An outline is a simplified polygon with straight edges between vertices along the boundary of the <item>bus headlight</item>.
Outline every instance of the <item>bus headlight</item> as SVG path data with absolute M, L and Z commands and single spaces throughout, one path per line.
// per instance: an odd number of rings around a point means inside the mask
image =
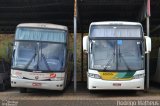
M 14 75 L 11 74 L 12 79 L 13 78 L 18 78 L 16 77 L 18 76 Z
M 17 78 L 22 79 L 24 77 L 20 76 L 11 74 L 12 79 L 13 78 Z
M 135 76 L 134 74 L 133 79 L 137 79 L 144 78 L 145 74 L 138 74 L 136 75 Z
M 94 78 L 97 79 L 101 79 L 100 75 L 96 74 L 88 73 L 88 77 Z

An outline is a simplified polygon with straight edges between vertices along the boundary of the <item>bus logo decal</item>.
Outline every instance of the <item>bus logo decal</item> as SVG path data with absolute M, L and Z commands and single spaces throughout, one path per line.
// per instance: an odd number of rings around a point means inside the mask
M 37 76 L 35 76 L 35 79 L 38 80 L 40 78 Z
M 50 78 L 55 78 L 56 76 L 55 72 L 54 74 L 53 72 L 51 75 L 50 73 Z

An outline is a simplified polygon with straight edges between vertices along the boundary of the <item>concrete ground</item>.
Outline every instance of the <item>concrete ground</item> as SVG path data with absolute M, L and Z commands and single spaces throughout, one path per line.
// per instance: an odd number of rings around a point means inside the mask
M 11 88 L 5 91 L 1 92 L 0 93 L 0 99 L 1 101 L 0 106 L 160 106 L 160 87 L 158 86 L 152 86 L 149 91 L 149 92 L 138 91 L 136 94 L 136 92 L 128 91 L 116 91 L 118 90 L 99 91 L 89 92 L 86 87 L 86 84 L 84 83 L 79 83 L 77 87 L 78 88 L 76 93 L 73 92 L 73 84 L 67 88 L 67 89 L 62 92 L 58 91 L 54 91 L 30 89 L 28 93 L 19 93 L 19 90 L 15 88 Z

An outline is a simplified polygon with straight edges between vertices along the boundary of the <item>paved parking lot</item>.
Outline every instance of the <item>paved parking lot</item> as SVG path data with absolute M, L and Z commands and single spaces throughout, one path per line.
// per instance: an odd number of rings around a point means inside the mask
M 30 89 L 28 93 L 19 93 L 19 90 L 14 88 L 8 89 L 7 91 L 1 92 L 0 93 L 0 99 L 2 100 L 0 104 L 3 106 L 28 106 L 28 105 L 33 106 L 31 105 L 37 106 L 35 105 L 42 106 L 57 106 L 55 105 L 62 106 L 107 106 L 105 105 L 114 106 L 127 106 L 131 105 L 132 106 L 136 105 L 140 106 L 144 104 L 145 103 L 149 104 L 144 106 L 159 106 L 160 104 L 160 88 L 156 87 L 151 87 L 150 91 L 148 92 L 138 91 L 137 93 L 130 91 L 116 91 L 112 90 L 106 91 L 98 91 L 92 92 L 92 93 L 87 90 L 86 86 L 87 85 L 83 83 L 79 84 L 78 85 L 77 89 L 78 87 L 77 93 L 74 93 L 73 91 L 73 87 L 72 85 L 64 91 L 62 92 L 58 91 L 38 90 L 34 90 Z M 143 104 L 140 105 L 139 103 L 143 103 Z

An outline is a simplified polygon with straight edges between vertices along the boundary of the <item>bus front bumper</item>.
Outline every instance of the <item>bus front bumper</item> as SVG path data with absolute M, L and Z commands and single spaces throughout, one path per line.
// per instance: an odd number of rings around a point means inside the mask
M 89 76 L 88 81 L 88 89 L 91 90 L 144 90 L 144 78 L 136 79 L 129 80 L 125 81 L 109 81 L 100 79 L 90 78 Z
M 43 81 L 29 80 L 25 79 L 13 78 L 11 76 L 11 85 L 12 87 L 27 88 L 43 89 L 52 90 L 63 90 L 64 88 L 64 80 L 60 81 Z

